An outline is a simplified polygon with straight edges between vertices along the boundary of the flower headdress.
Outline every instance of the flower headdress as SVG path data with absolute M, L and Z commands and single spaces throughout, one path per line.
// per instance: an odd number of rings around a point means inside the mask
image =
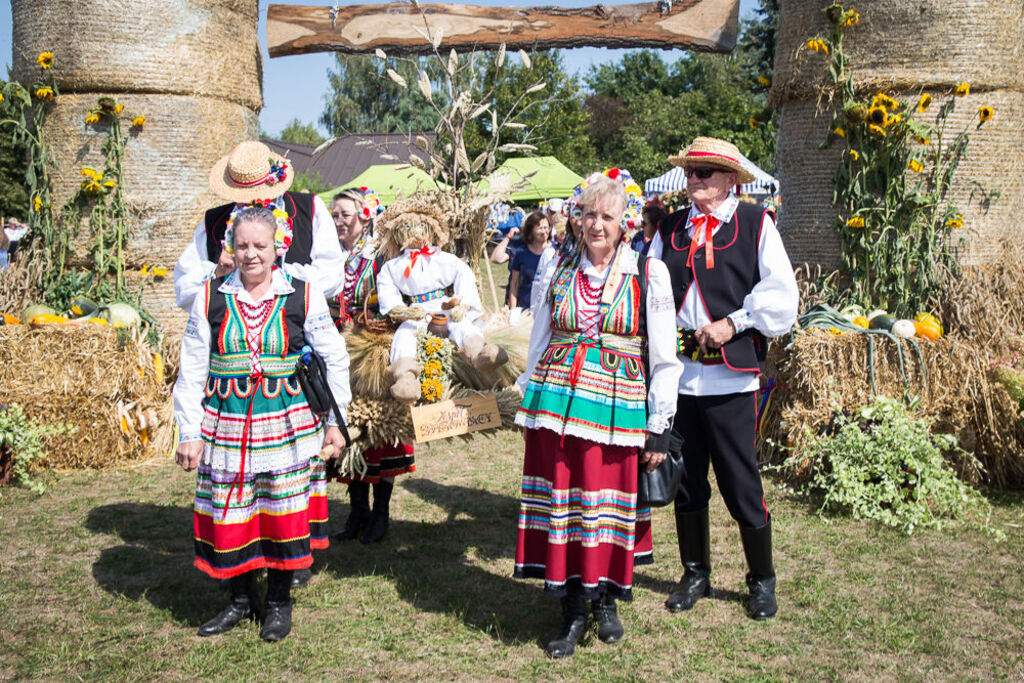
M 265 201 L 257 200 L 249 204 L 240 204 L 235 206 L 226 222 L 223 247 L 229 254 L 234 254 L 234 222 L 238 214 L 245 209 L 260 206 L 270 208 L 276 220 L 277 226 L 275 230 L 274 239 L 275 254 L 282 257 L 291 246 L 293 235 L 293 223 L 292 219 L 283 208 L 272 201 Z
M 570 215 L 578 220 L 582 217 L 582 210 L 579 206 L 579 199 L 584 189 L 602 176 L 607 177 L 620 183 L 624 187 L 626 195 L 626 202 L 620 226 L 625 230 L 638 228 L 642 222 L 643 198 L 642 189 L 633 179 L 628 170 L 616 168 L 611 168 L 601 173 L 594 173 L 587 177 L 584 182 L 574 188 L 573 195 L 566 203 L 571 203 Z
M 363 196 L 362 206 L 360 208 L 360 217 L 364 220 L 369 220 L 385 210 L 377 194 L 373 190 L 366 187 L 360 187 L 359 189 Z

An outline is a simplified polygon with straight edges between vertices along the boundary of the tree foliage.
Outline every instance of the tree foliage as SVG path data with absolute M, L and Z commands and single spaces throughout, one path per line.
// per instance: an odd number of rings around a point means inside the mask
M 315 147 L 324 142 L 325 138 L 320 134 L 312 123 L 303 123 L 297 118 L 293 118 L 281 131 L 278 137 L 279 140 L 295 144 L 300 144 Z

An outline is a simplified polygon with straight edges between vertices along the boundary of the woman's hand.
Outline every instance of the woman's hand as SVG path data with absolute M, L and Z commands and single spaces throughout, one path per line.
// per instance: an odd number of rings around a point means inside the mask
M 735 328 L 731 318 L 724 318 L 715 322 L 705 326 L 696 331 L 695 338 L 702 350 L 706 354 L 712 350 L 716 350 L 729 341 L 735 336 Z
M 338 426 L 332 425 L 327 428 L 325 435 L 323 444 L 324 448 L 321 453 L 325 450 L 327 446 L 332 446 L 332 452 L 328 455 L 322 455 L 322 459 L 326 461 L 338 457 L 341 453 L 345 446 L 345 441 Z
M 218 278 L 223 277 L 229 273 L 235 268 L 234 256 L 226 251 L 228 250 L 222 249 L 219 260 L 214 272 L 214 277 Z
M 660 452 L 644 451 L 644 452 L 639 461 L 646 464 L 646 472 L 653 472 L 667 457 L 667 452 Z
M 193 441 L 180 442 L 176 450 L 176 462 L 186 471 L 191 471 L 197 468 L 200 462 L 204 449 L 204 442 L 201 440 L 191 440 Z

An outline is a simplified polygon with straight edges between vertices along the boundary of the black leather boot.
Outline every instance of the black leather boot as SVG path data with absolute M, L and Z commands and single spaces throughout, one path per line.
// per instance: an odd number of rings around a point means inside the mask
M 312 577 L 312 573 L 310 568 L 303 569 L 294 570 L 291 581 L 291 588 L 298 588 L 305 587 L 310 581 Z
M 216 617 L 200 626 L 197 634 L 202 637 L 207 637 L 221 634 L 230 630 L 243 620 L 255 620 L 258 616 L 258 609 L 259 601 L 253 590 L 253 572 L 247 573 L 228 579 L 231 599 L 228 605 Z
M 260 636 L 265 641 L 274 642 L 282 640 L 290 633 L 292 608 L 290 593 L 292 578 L 292 571 L 269 569 L 267 580 L 268 587 Z
M 679 584 L 669 597 L 665 604 L 669 611 L 677 612 L 691 609 L 699 599 L 711 595 L 710 575 L 711 571 L 710 558 L 709 514 L 707 509 L 697 512 L 682 512 L 677 505 L 675 513 L 679 551 L 684 570 Z
M 587 626 L 587 614 L 585 601 L 580 591 L 574 591 L 561 598 L 561 602 L 563 622 L 562 629 L 556 637 L 547 644 L 546 651 L 552 658 L 562 658 L 570 656 L 574 653 L 576 645 L 586 630 Z
M 747 606 L 749 616 L 755 620 L 764 620 L 774 616 L 778 609 L 775 595 L 776 577 L 773 563 L 771 521 L 762 527 L 754 528 L 740 528 L 742 542 L 749 570 L 746 581 L 750 593 Z
M 364 544 L 376 543 L 383 539 L 388 529 L 389 517 L 389 504 L 394 485 L 390 482 L 382 480 L 372 486 L 374 496 L 373 507 L 366 530 L 360 538 L 360 542 Z
M 624 629 L 617 615 L 617 607 L 615 598 L 609 595 L 603 595 L 602 597 L 591 601 L 592 612 L 598 627 L 598 637 L 601 642 L 608 643 L 615 643 L 622 639 L 624 633 Z
M 351 481 L 348 486 L 348 490 L 350 502 L 350 512 L 343 530 L 334 536 L 339 541 L 356 539 L 368 522 L 370 517 L 369 496 L 369 484 L 362 481 Z

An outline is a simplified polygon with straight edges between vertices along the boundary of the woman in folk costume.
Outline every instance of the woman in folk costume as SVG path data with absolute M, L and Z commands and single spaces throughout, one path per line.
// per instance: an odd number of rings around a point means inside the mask
M 562 255 L 554 272 L 535 284 L 548 294 L 537 310 L 529 347 L 526 371 L 519 380 L 525 395 L 515 421 L 525 428 L 525 457 L 515 565 L 516 577 L 545 579 L 545 592 L 561 597 L 563 624 L 561 632 L 546 647 L 552 657 L 570 656 L 587 626 L 586 602 L 589 598 L 601 642 L 617 642 L 624 633 L 617 615 L 616 599 L 632 600 L 633 565 L 653 562 L 649 509 L 637 509 L 638 467 L 643 463 L 651 471 L 665 459 L 680 367 L 675 354 L 673 301 L 669 277 L 664 264 L 638 256 L 622 238 L 630 222 L 639 223 L 640 191 L 625 171 L 613 169 L 589 181 L 581 193 L 582 235 L 575 251 Z
M 378 197 L 372 190 L 362 187 L 345 189 L 332 199 L 332 211 L 341 245 L 346 254 L 345 281 L 342 293 L 330 302 L 333 317 L 342 331 L 359 325 L 364 311 L 376 313 L 377 308 L 376 277 L 383 260 L 375 255 L 376 245 L 372 231 L 374 219 L 383 209 Z M 351 540 L 357 538 L 364 544 L 382 541 L 388 529 L 390 513 L 390 501 L 396 476 L 416 471 L 412 443 L 381 443 L 366 449 L 363 454 L 366 465 L 366 472 L 340 476 L 337 480 L 348 485 L 350 512 L 343 530 L 336 535 L 337 540 Z M 370 485 L 373 489 L 373 508 L 370 507 Z
M 236 269 L 224 277 L 209 280 L 194 302 L 182 342 L 180 373 L 174 389 L 174 408 L 181 435 L 175 459 L 186 470 L 198 469 L 194 514 L 195 567 L 215 578 L 230 580 L 231 604 L 199 629 L 199 636 L 219 635 L 261 611 L 254 590 L 255 572 L 267 568 L 268 576 L 260 637 L 271 642 L 284 638 L 291 630 L 290 590 L 293 571 L 312 565 L 311 549 L 328 547 L 325 522 L 312 519 L 311 488 L 314 479 L 324 482 L 321 452 L 332 458 L 346 445 L 332 415 L 326 426 L 312 414 L 294 372 L 304 346 L 309 345 L 326 361 L 328 383 L 342 412 L 349 402 L 348 357 L 344 341 L 332 323 L 323 294 L 311 285 L 278 269 L 274 261 L 286 252 L 292 236 L 287 216 L 264 207 L 241 209 L 228 220 L 224 247 L 232 253 Z

